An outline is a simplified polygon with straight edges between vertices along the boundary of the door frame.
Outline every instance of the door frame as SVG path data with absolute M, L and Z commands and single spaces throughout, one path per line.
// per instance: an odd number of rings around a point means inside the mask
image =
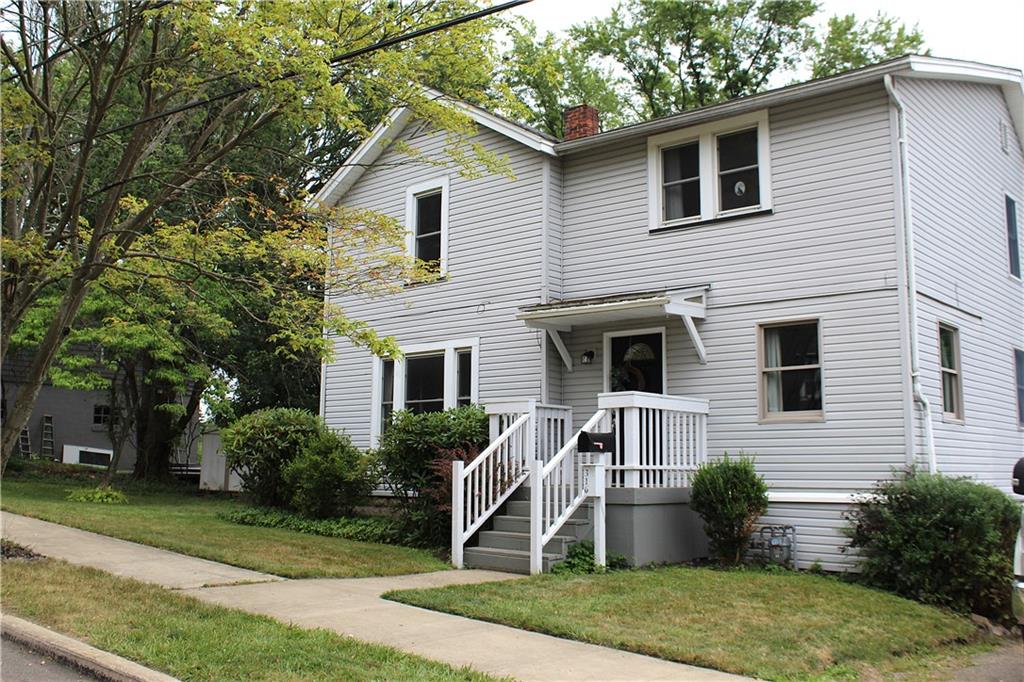
M 628 329 L 604 332 L 603 337 L 602 372 L 602 389 L 605 393 L 610 392 L 610 381 L 611 339 L 618 337 L 651 334 L 660 334 L 662 338 L 662 379 L 663 395 L 668 393 L 668 355 L 666 326 L 634 329 Z

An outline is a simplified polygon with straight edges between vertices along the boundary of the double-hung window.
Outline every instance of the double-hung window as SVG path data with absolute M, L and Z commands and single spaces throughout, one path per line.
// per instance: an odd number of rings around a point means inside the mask
M 1017 406 L 1018 425 L 1024 428 L 1024 350 L 1016 349 L 1015 348 L 1014 352 Z
M 773 420 L 800 421 L 819 421 L 824 419 L 819 326 L 818 320 L 763 324 L 759 328 L 760 419 L 767 421 Z
M 403 357 L 397 360 L 373 358 L 373 408 L 371 438 L 375 446 L 381 433 L 385 431 L 395 411 L 404 410 L 416 413 L 436 412 L 477 402 L 477 383 L 478 342 L 475 338 L 441 342 L 434 344 L 420 344 L 403 347 Z
M 945 324 L 939 324 L 939 353 L 940 357 L 942 400 L 944 417 L 954 420 L 963 420 L 962 384 L 959 333 L 956 328 Z
M 425 263 L 440 274 L 447 273 L 448 237 L 448 206 L 449 184 L 447 176 L 408 187 L 406 195 L 406 244 L 409 253 Z
M 674 228 L 730 216 L 771 209 L 769 132 L 767 111 L 762 111 L 717 122 L 682 129 L 648 138 L 649 226 L 652 231 Z

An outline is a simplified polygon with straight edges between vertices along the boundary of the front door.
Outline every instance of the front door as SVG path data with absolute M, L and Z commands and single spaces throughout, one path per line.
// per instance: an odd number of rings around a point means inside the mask
M 664 380 L 665 372 L 664 331 L 646 331 L 640 332 L 609 333 L 606 345 L 608 356 L 608 367 L 606 381 L 607 390 L 613 392 L 636 391 L 661 394 L 665 392 Z
M 607 357 L 607 375 L 605 381 L 606 390 L 613 392 L 635 391 L 661 394 L 665 392 L 665 335 L 662 329 L 634 330 L 606 334 L 605 350 Z M 623 421 L 623 410 L 616 410 L 613 419 L 619 424 L 616 451 L 611 458 L 611 465 L 621 465 L 625 463 L 625 442 L 632 437 L 642 439 L 646 433 L 648 442 L 661 428 L 661 414 L 646 412 L 642 415 L 639 434 L 629 433 L 630 429 Z M 621 486 L 627 481 L 626 472 L 622 469 L 610 471 L 609 479 L 610 485 Z

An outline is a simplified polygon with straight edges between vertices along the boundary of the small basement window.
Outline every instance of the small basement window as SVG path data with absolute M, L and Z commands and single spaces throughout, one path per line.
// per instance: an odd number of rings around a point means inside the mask
M 764 420 L 780 419 L 785 420 L 820 420 L 824 418 L 821 361 L 819 346 L 819 323 L 815 320 L 761 325 L 760 330 L 760 417 Z
M 962 383 L 960 359 L 959 333 L 956 328 L 946 325 L 939 325 L 939 342 L 943 412 L 946 418 L 957 420 L 963 420 Z

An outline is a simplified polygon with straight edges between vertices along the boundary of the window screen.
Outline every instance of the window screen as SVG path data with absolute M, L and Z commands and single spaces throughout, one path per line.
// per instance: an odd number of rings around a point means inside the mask
M 699 167 L 699 146 L 698 141 L 688 144 L 663 150 L 662 155 L 664 206 L 664 221 L 697 216 L 701 214 Z
M 429 263 L 439 264 L 441 256 L 442 200 L 442 191 L 438 190 L 427 194 L 417 195 L 416 200 L 416 229 L 415 233 L 416 257 Z
M 720 207 L 723 211 L 753 206 L 760 203 L 758 159 L 758 133 L 756 128 L 750 130 L 718 136 L 718 161 L 720 196 Z
M 405 408 L 412 412 L 438 412 L 444 410 L 444 354 L 412 356 L 406 358 L 406 391 Z

